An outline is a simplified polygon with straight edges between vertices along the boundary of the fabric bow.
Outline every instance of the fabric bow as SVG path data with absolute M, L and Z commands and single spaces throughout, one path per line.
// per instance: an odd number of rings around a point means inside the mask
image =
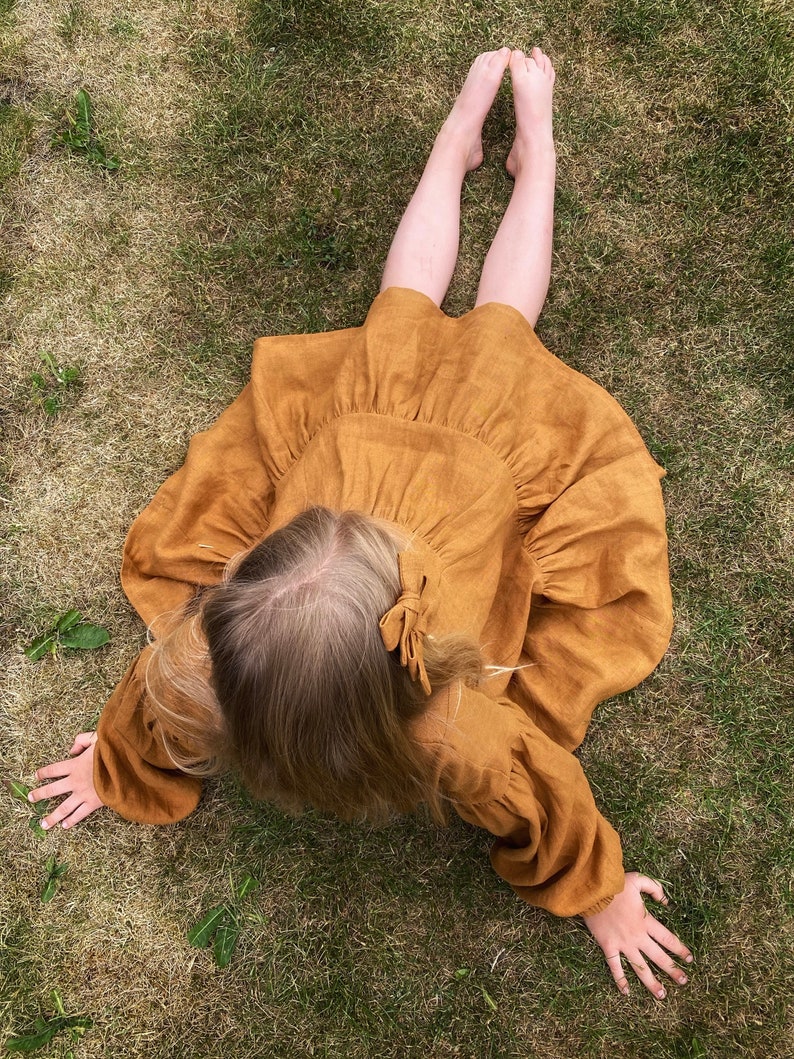
M 427 629 L 429 615 L 435 602 L 428 590 L 429 580 L 423 568 L 424 564 L 421 555 L 415 551 L 408 551 L 397 554 L 402 592 L 396 603 L 380 620 L 379 627 L 384 645 L 390 652 L 400 646 L 400 663 L 407 668 L 412 681 L 419 682 L 425 694 L 429 696 L 432 691 L 426 670 L 423 655 L 423 642 Z

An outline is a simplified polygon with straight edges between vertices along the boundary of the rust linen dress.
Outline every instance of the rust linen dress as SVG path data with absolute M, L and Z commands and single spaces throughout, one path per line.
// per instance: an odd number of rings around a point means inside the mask
M 439 580 L 429 633 L 464 632 L 479 640 L 487 662 L 516 672 L 494 672 L 477 691 L 457 685 L 434 694 L 413 735 L 434 763 L 439 784 L 463 818 L 494 833 L 493 865 L 523 899 L 563 916 L 597 912 L 624 886 L 619 837 L 599 813 L 573 749 L 581 742 L 595 704 L 638 683 L 656 666 L 668 643 L 672 622 L 660 473 L 627 415 L 603 389 L 566 366 L 544 348 L 523 316 L 511 307 L 491 302 L 453 320 L 419 292 L 392 287 L 377 297 L 363 326 L 336 332 L 260 339 L 255 343 L 251 383 L 210 428 L 192 439 L 184 466 L 164 484 L 132 527 L 125 549 L 121 581 L 132 604 L 148 625 L 194 596 L 197 587 L 217 583 L 227 561 L 313 504 L 367 512 L 404 526 Z M 113 694 L 100 719 L 95 769 L 96 790 L 103 802 L 133 821 L 160 823 L 179 820 L 196 808 L 200 782 L 173 769 L 143 687 L 146 650 Z

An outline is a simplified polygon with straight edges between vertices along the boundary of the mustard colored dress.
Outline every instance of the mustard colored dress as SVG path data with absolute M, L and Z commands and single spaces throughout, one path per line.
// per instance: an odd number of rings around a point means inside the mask
M 255 344 L 251 382 L 210 429 L 192 438 L 184 466 L 164 484 L 132 527 L 125 549 L 121 581 L 132 604 L 148 625 L 221 578 L 226 561 L 313 505 L 362 511 L 402 525 L 439 576 L 438 595 L 429 632 L 465 632 L 480 642 L 487 662 L 510 671 L 496 671 L 476 690 L 456 685 L 434 694 L 413 735 L 433 761 L 438 783 L 462 818 L 494 833 L 493 866 L 524 900 L 560 915 L 595 914 L 624 886 L 618 835 L 599 813 L 574 751 L 583 738 L 595 704 L 642 681 L 660 660 L 670 638 L 671 608 L 660 472 L 624 411 L 605 391 L 549 354 L 519 311 L 491 302 L 453 320 L 419 292 L 391 287 L 376 298 L 363 326 L 329 333 L 259 339 Z M 184 818 L 199 802 L 200 782 L 173 769 L 147 701 L 143 678 L 146 650 L 113 694 L 101 716 L 95 760 L 95 786 L 102 801 L 130 820 L 162 824 Z

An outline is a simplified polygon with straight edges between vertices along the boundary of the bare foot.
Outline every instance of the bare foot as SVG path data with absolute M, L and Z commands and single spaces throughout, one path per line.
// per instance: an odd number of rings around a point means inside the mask
M 513 51 L 509 63 L 513 90 L 516 119 L 516 138 L 506 162 L 507 172 L 515 178 L 540 153 L 554 150 L 552 128 L 552 101 L 555 73 L 551 61 L 540 48 L 534 47 L 530 57 L 519 51 Z
M 510 49 L 505 47 L 497 51 L 482 53 L 474 60 L 460 93 L 438 136 L 438 141 L 463 152 L 467 171 L 477 168 L 483 161 L 481 134 L 484 121 L 500 86 L 511 55 Z

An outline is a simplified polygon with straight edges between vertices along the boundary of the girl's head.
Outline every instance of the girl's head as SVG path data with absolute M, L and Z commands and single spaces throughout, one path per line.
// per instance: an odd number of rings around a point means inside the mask
M 210 726 L 220 744 L 211 756 L 235 764 L 250 791 L 296 809 L 308 803 L 347 818 L 363 815 L 381 816 L 390 808 L 406 811 L 425 799 L 438 816 L 439 804 L 427 768 L 410 740 L 410 723 L 425 707 L 428 700 L 400 663 L 399 654 L 385 649 L 378 623 L 401 593 L 397 555 L 410 544 L 396 526 L 351 511 L 339 513 L 314 506 L 229 565 L 225 581 L 203 594 L 192 628 L 206 640 L 210 664 L 209 690 L 217 701 L 220 722 Z M 426 639 L 424 655 L 428 676 L 435 690 L 457 678 L 476 678 L 480 670 L 477 647 L 459 638 Z M 185 686 L 176 689 L 195 701 L 196 692 Z M 170 670 L 170 683 L 181 683 Z M 185 628 L 176 634 L 184 642 Z

